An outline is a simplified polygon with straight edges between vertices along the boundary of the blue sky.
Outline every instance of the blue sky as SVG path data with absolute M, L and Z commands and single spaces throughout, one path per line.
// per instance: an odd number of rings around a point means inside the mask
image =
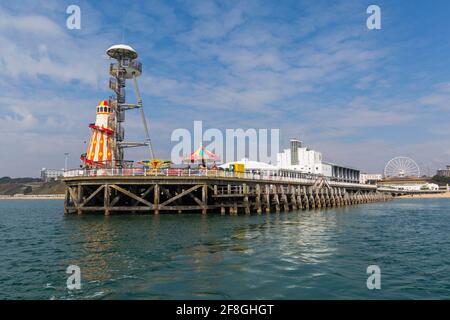
M 203 120 L 205 127 L 224 128 L 280 128 L 282 146 L 286 146 L 290 137 L 298 137 L 313 148 L 322 151 L 326 160 L 352 165 L 366 172 L 381 172 L 386 162 L 397 155 L 409 156 L 416 160 L 424 173 L 432 173 L 438 168 L 450 163 L 450 34 L 450 1 L 242 1 L 65 1 L 1 1 L 0 9 L 0 176 L 37 176 L 41 167 L 60 168 L 64 166 L 64 152 L 70 152 L 70 167 L 79 166 L 79 154 L 84 152 L 90 133 L 87 125 L 94 120 L 96 103 L 110 95 L 107 85 L 109 63 L 104 52 L 111 44 L 125 42 L 137 49 L 143 64 L 143 75 L 139 80 L 156 152 L 159 157 L 170 157 L 170 133 L 177 128 L 192 129 L 194 120 Z M 371 4 L 380 5 L 382 15 L 382 30 L 366 29 L 366 8 Z M 81 7 L 81 30 L 68 30 L 66 9 L 71 3 Z M 143 135 L 138 115 L 129 113 L 126 134 L 129 139 L 140 139 Z M 147 156 L 137 149 L 128 156 L 137 159 Z

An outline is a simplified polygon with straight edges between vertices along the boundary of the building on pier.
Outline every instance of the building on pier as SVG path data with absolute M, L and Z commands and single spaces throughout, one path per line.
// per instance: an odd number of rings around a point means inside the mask
M 295 170 L 299 171 L 303 173 L 316 174 L 323 174 L 322 161 L 322 153 L 303 146 L 301 141 L 296 139 L 291 139 L 290 147 L 289 149 L 285 149 L 280 153 L 277 154 L 277 167 L 280 169 L 286 169 Z
M 324 165 L 327 166 L 331 167 L 331 177 L 335 180 L 344 182 L 359 183 L 360 181 L 360 172 L 358 169 L 347 166 L 340 165 L 332 163 L 324 162 Z M 327 170 L 327 174 L 323 174 L 326 176 L 330 176 Z
M 339 181 L 346 182 L 359 183 L 360 177 L 360 172 L 358 169 L 323 161 L 322 153 L 303 146 L 302 140 L 294 139 L 290 139 L 290 149 L 285 149 L 281 152 L 277 154 L 277 168 L 281 169 L 298 171 L 306 174 L 321 175 L 332 178 Z

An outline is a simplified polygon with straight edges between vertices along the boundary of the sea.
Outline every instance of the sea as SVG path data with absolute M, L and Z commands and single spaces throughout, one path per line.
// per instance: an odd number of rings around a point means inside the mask
M 392 201 L 328 209 L 271 214 L 230 216 L 211 213 L 206 214 L 115 215 L 109 216 L 84 214 L 80 216 L 63 214 L 63 200 L 0 200 L 0 299 L 266 299 L 448 299 L 450 295 L 450 199 L 397 199 Z

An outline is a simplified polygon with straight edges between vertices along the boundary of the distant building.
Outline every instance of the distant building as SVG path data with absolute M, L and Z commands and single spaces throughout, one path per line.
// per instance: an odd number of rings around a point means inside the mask
M 360 171 L 350 167 L 322 161 L 322 153 L 303 146 L 301 141 L 296 139 L 291 139 L 289 149 L 285 149 L 281 152 L 277 154 L 277 167 L 280 169 L 284 169 L 298 171 L 303 173 L 321 175 L 333 178 L 340 181 L 345 182 L 359 183 L 360 176 Z
M 45 181 L 46 182 L 57 180 L 64 175 L 64 171 L 63 169 L 59 170 L 55 169 L 49 169 L 43 168 L 41 171 L 41 180 Z
M 446 169 L 441 169 L 437 170 L 436 175 L 446 177 L 450 177 L 450 165 L 448 165 L 447 164 Z
M 378 185 L 388 187 L 394 188 L 398 190 L 411 191 L 415 191 L 428 190 L 435 191 L 439 190 L 439 186 L 431 181 L 431 178 L 427 177 L 389 177 L 391 178 L 386 178 L 378 182 Z
M 393 187 L 401 191 L 436 191 L 440 190 L 438 185 L 433 183 L 427 183 L 425 184 L 409 184 L 395 185 L 391 185 L 391 187 Z
M 373 174 L 361 173 L 360 176 L 360 183 L 365 184 L 376 184 L 377 182 L 382 180 L 383 178 L 382 174 Z

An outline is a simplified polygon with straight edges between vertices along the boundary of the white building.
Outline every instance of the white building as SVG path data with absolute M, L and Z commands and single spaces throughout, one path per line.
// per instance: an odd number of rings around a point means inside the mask
M 283 169 L 296 170 L 305 173 L 319 174 L 323 174 L 322 161 L 322 154 L 318 152 L 305 147 L 298 147 L 296 152 L 291 149 L 284 149 L 283 152 L 277 154 L 277 167 Z M 296 159 L 296 156 L 298 160 L 293 163 L 292 158 Z
M 360 175 L 359 170 L 349 167 L 326 162 L 322 161 L 322 153 L 303 146 L 301 141 L 296 139 L 291 139 L 289 149 L 284 149 L 283 152 L 277 154 L 277 166 L 279 169 L 283 169 L 299 171 L 303 173 L 322 175 L 333 178 L 338 181 L 359 183 Z
M 361 173 L 360 176 L 360 183 L 365 184 L 373 184 L 383 179 L 383 178 L 382 174 L 373 174 Z
M 322 173 L 323 175 L 328 177 L 332 177 L 333 171 L 333 164 L 325 162 L 322 162 Z
M 391 187 L 401 191 L 422 191 L 426 190 L 433 191 L 438 191 L 440 187 L 436 184 L 432 183 L 425 183 L 423 184 L 408 184 L 390 185 L 390 187 Z
M 59 170 L 55 169 L 49 169 L 43 168 L 41 171 L 41 179 L 46 182 L 54 180 L 57 180 L 64 175 L 64 170 L 63 169 Z
M 274 171 L 280 170 L 288 175 L 296 171 L 303 174 L 318 175 L 328 177 L 335 181 L 357 183 L 359 183 L 360 177 L 360 171 L 351 167 L 339 165 L 332 163 L 322 161 L 322 153 L 303 146 L 301 141 L 293 138 L 290 142 L 290 147 L 277 154 L 277 162 L 276 166 L 262 162 L 254 161 L 245 158 L 240 161 L 230 162 L 218 166 L 225 169 L 229 168 L 230 164 L 244 164 L 245 170 L 248 171 L 258 170 L 267 171 L 273 170 Z

